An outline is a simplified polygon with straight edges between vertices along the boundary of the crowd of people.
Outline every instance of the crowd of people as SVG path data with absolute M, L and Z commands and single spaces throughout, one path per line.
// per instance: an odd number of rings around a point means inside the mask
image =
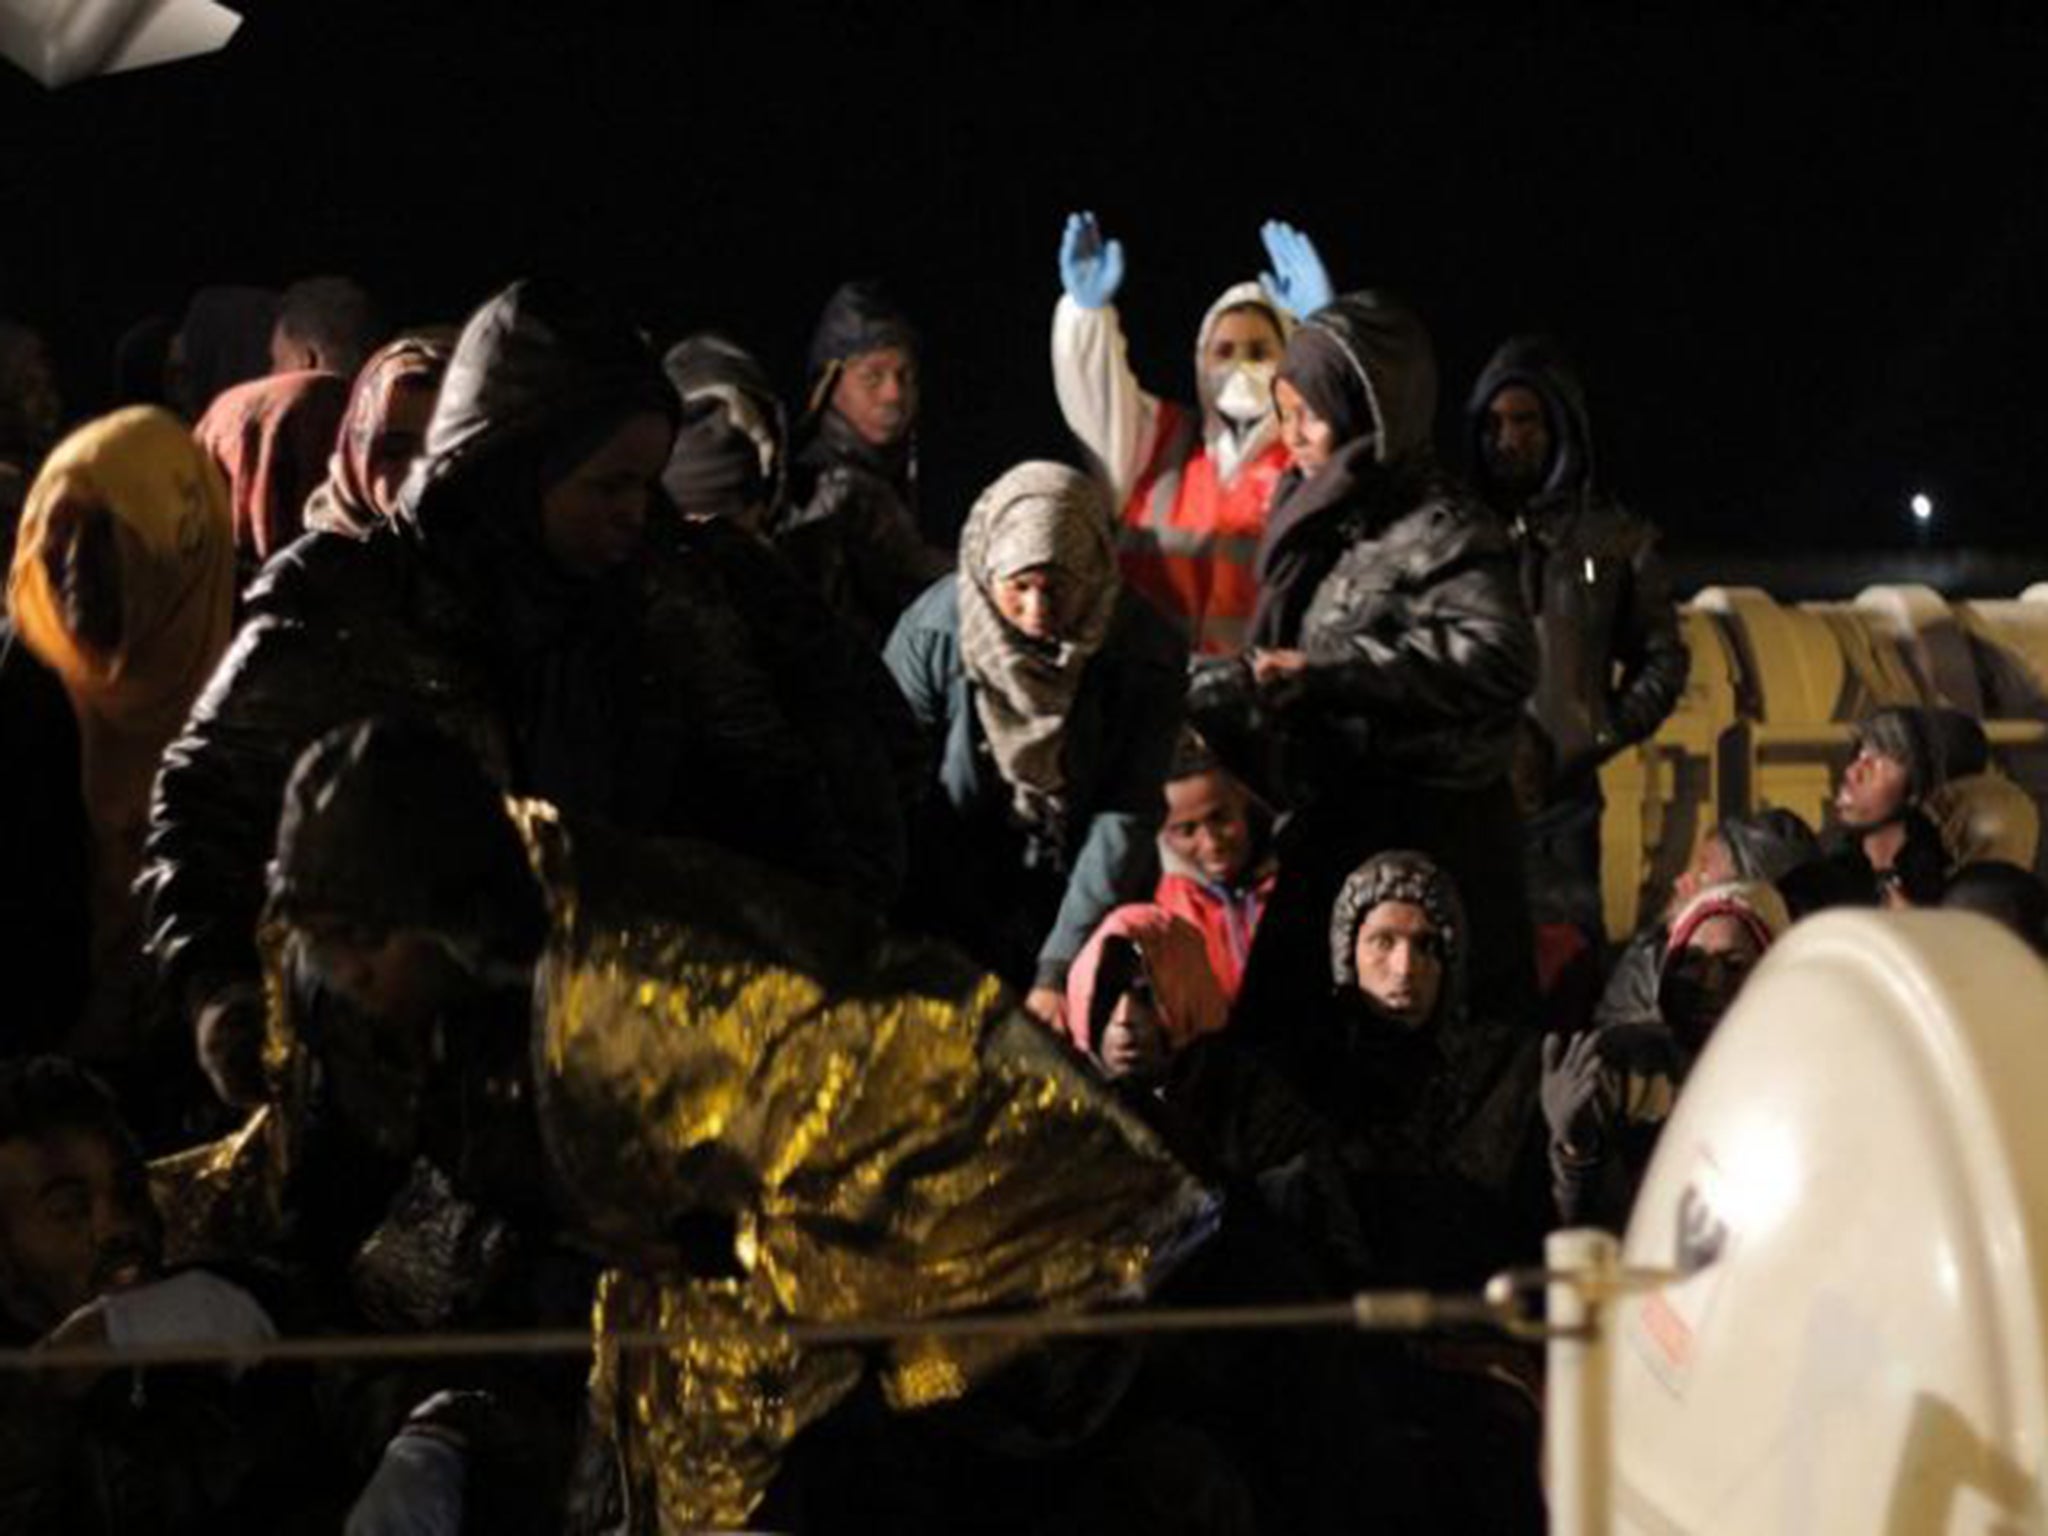
M 1338 293 L 1307 235 L 1267 224 L 1268 272 L 1225 289 L 1196 327 L 1192 405 L 1151 394 L 1132 373 L 1118 319 L 1124 248 L 1081 212 L 1060 238 L 1050 367 L 1074 462 L 1022 461 L 985 487 L 947 550 L 919 502 L 920 333 L 879 285 L 849 282 L 820 317 L 798 397 L 727 336 L 687 336 L 664 352 L 601 295 L 561 282 L 516 282 L 457 324 L 392 329 L 354 280 L 209 291 L 122 338 L 111 412 L 71 423 L 36 333 L 0 322 L 0 542 L 9 575 L 0 649 L 0 841 L 17 876 L 0 887 L 0 1328 L 13 1348 L 223 1346 L 244 1362 L 0 1372 L 0 1529 L 31 1531 L 663 1532 L 718 1528 L 990 1532 L 1541 1531 L 1539 1358 L 1508 1340 L 1271 1335 L 1027 1341 L 914 1327 L 967 1313 L 1297 1303 L 1381 1287 L 1476 1288 L 1564 1224 L 1619 1227 L 1689 1068 L 1766 950 L 1821 907 L 1965 906 L 2048 948 L 2036 810 L 1960 712 L 1896 705 L 1864 719 L 1825 829 L 1776 808 L 1715 826 L 1646 928 L 1610 947 L 1601 893 L 1601 764 L 1659 729 L 1689 668 L 1656 532 L 1598 479 L 1586 388 L 1555 341 L 1511 338 L 1474 383 L 1451 458 L 1440 456 L 1438 367 L 1424 318 L 1386 291 Z M 586 1328 L 592 1354 L 380 1357 L 362 1338 Z M 262 1363 L 278 1335 L 357 1341 L 313 1363 Z M 805 1325 L 913 1324 L 854 1342 Z

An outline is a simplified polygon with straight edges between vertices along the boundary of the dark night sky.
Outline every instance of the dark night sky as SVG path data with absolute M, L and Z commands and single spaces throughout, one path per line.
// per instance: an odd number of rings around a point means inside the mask
M 1533 2 L 1504 20 L 1438 3 L 1168 7 L 941 5 L 471 4 L 448 0 L 278 0 L 244 5 L 245 31 L 221 57 L 50 94 L 9 70 L 0 87 L 0 305 L 51 332 L 73 397 L 91 404 L 118 331 L 207 281 L 281 282 L 322 269 L 362 276 L 402 320 L 457 316 L 501 281 L 534 269 L 579 270 L 620 290 L 664 337 L 711 323 L 733 332 L 792 381 L 816 307 L 843 275 L 884 274 L 920 316 L 930 339 L 927 461 L 934 492 L 955 510 L 1006 461 L 1065 450 L 1044 361 L 1058 228 L 1069 207 L 1093 207 L 1130 250 L 1122 307 L 1142 372 L 1161 392 L 1187 393 L 1192 324 L 1217 288 L 1258 268 L 1257 223 L 1278 213 L 1315 233 L 1340 284 L 1404 289 L 1433 324 L 1444 367 L 1447 429 L 1483 354 L 1506 332 L 1541 325 L 1567 338 L 1589 370 L 1609 477 L 1679 541 L 1864 545 L 1904 540 L 1906 491 L 1923 483 L 1942 499 L 1946 539 L 2038 548 L 2048 431 L 2027 390 L 2048 313 L 2048 22 L 1777 20 L 1763 9 L 1668 10 L 1624 24 Z

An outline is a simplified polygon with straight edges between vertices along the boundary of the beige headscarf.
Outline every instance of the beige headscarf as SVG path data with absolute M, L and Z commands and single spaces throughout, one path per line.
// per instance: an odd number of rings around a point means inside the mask
M 1109 506 L 1095 482 L 1074 468 L 1032 460 L 1008 470 L 982 494 L 971 511 L 961 538 L 959 592 L 961 653 L 984 732 L 1021 818 L 1034 825 L 1053 826 L 1063 814 L 1066 776 L 1063 747 L 1066 720 L 1086 667 L 1107 636 L 1119 589 Z M 1074 619 L 1059 641 L 1034 641 L 1004 620 L 993 601 L 994 582 L 1040 566 L 1055 566 L 1069 585 Z

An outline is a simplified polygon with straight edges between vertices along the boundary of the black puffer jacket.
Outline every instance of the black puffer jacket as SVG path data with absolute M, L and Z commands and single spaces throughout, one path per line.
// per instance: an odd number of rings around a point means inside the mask
M 635 410 L 674 411 L 674 398 L 653 357 L 630 329 L 569 295 L 521 283 L 492 300 L 465 327 L 396 527 L 360 543 L 312 534 L 278 556 L 251 594 L 248 619 L 169 753 L 158 781 L 144 882 L 153 952 L 191 999 L 257 973 L 253 936 L 285 780 L 298 753 L 331 727 L 373 713 L 425 718 L 473 747 L 503 783 L 639 831 L 692 832 L 886 904 L 902 875 L 904 833 L 878 707 L 900 708 L 886 674 L 853 647 L 771 554 L 719 525 L 685 525 L 657 501 L 642 557 L 597 581 L 571 582 L 544 554 L 536 491 Z
M 823 311 L 811 347 L 808 411 L 799 432 L 792 463 L 788 502 L 772 531 L 780 548 L 831 609 L 879 651 L 901 614 L 930 584 L 953 568 L 951 555 L 927 543 L 920 525 L 917 501 L 917 450 L 915 432 L 887 448 L 867 443 L 828 403 L 840 369 L 849 358 L 888 346 L 915 352 L 918 341 L 907 319 L 872 282 L 843 284 Z
M 1594 771 L 1613 752 L 1650 736 L 1673 710 L 1690 670 L 1668 573 L 1659 552 L 1657 529 L 1610 499 L 1596 484 L 1592 436 L 1582 381 L 1554 345 L 1541 337 L 1518 337 L 1504 344 L 1482 372 L 1467 407 L 1472 451 L 1482 487 L 1508 525 L 1519 555 L 1523 588 L 1537 631 L 1542 659 L 1530 711 L 1552 751 L 1550 799 L 1580 798 L 1592 788 Z M 1525 386 L 1541 399 L 1553 443 L 1546 483 L 1524 503 L 1487 481 L 1483 448 L 1487 408 L 1502 389 Z
M 1536 648 L 1505 536 L 1491 515 L 1432 463 L 1430 445 L 1436 374 L 1429 339 L 1412 313 L 1391 302 L 1359 296 L 1340 299 L 1305 322 L 1301 330 L 1326 332 L 1361 376 L 1374 413 L 1374 430 L 1343 445 L 1326 465 L 1306 479 L 1292 470 L 1280 485 L 1258 557 L 1262 585 L 1252 644 L 1305 651 L 1309 664 L 1294 694 L 1265 700 L 1282 741 L 1281 790 L 1287 803 L 1355 792 L 1361 780 L 1396 778 L 1454 790 L 1487 785 L 1505 777 L 1521 708 L 1535 679 Z M 1194 704 L 1205 728 L 1248 704 L 1250 694 L 1218 687 L 1229 675 L 1212 671 L 1200 680 Z

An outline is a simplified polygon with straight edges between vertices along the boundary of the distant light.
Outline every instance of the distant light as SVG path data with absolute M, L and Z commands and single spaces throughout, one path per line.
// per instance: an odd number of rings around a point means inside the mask
M 1912 515 L 1917 522 L 1924 524 L 1932 521 L 1935 509 L 1932 499 L 1924 493 L 1916 493 L 1911 498 L 1909 504 Z

